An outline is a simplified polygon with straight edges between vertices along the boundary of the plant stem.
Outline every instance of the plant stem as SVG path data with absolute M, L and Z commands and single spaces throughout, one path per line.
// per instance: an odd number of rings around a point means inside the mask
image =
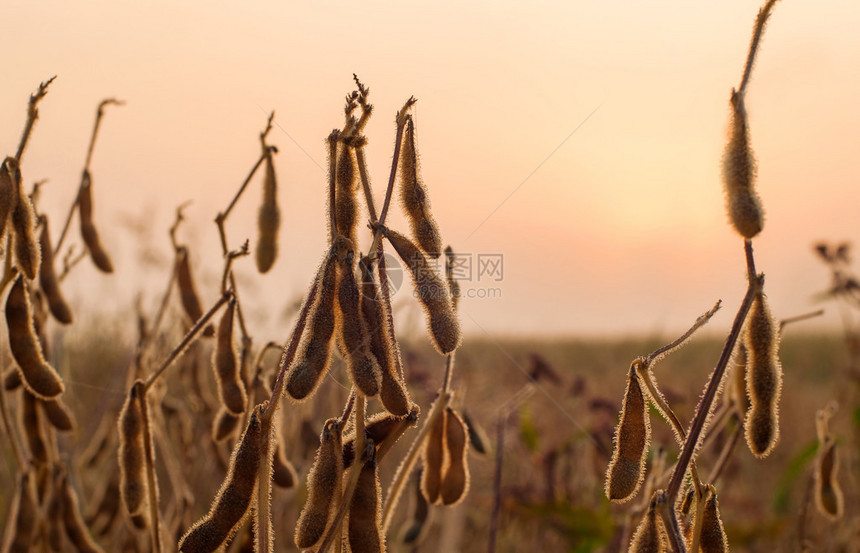
M 143 422 L 143 436 L 145 451 L 148 500 L 149 500 L 151 537 L 153 545 L 153 550 L 157 553 L 162 552 L 158 500 L 158 486 L 155 472 L 153 442 L 151 433 L 150 420 L 146 398 L 146 393 L 147 389 L 146 384 L 136 383 L 137 391 L 137 399 L 140 403 Z
M 736 420 L 736 425 L 729 440 L 724 446 L 711 472 L 708 477 L 708 483 L 715 485 L 729 461 L 740 438 L 742 426 L 742 421 L 740 421 L 737 413 L 733 413 L 729 420 Z
M 20 165 L 20 161 L 32 131 L 33 126 L 38 118 L 38 113 L 37 104 L 47 93 L 47 88 L 56 77 L 56 74 L 44 82 L 40 83 L 38 90 L 29 97 L 27 119 L 25 125 L 15 156 L 15 160 Z
M 740 85 L 739 84 L 738 93 L 743 95 L 748 84 L 749 80 L 765 25 L 769 17 L 773 7 L 778 0 L 767 0 L 764 6 L 759 10 L 755 23 L 751 42 Z

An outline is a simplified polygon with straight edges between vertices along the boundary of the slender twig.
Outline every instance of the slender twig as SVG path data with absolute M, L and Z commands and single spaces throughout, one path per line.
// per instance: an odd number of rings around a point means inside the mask
M 218 301 L 198 320 L 181 341 L 154 372 L 148 377 L 144 383 L 144 391 L 147 391 L 157 379 L 184 350 L 197 336 L 219 309 L 233 297 L 231 290 L 220 297 Z
M 63 259 L 63 269 L 61 273 L 58 277 L 58 281 L 61 282 L 65 279 L 73 268 L 84 259 L 87 257 L 87 250 L 83 249 L 78 255 L 74 256 L 74 248 L 71 245 Z
M 149 336 L 154 338 L 160 326 L 167 308 L 172 289 L 176 279 L 177 272 L 176 268 L 176 264 L 174 261 L 171 271 L 169 279 L 161 300 L 156 316 L 153 322 L 152 327 L 149 331 Z
M 755 23 L 751 42 L 741 81 L 738 89 L 738 93 L 743 95 L 748 84 L 751 73 L 762 35 L 767 21 L 770 16 L 773 7 L 778 0 L 768 0 L 763 7 L 759 10 Z
M 40 83 L 38 90 L 29 97 L 27 118 L 23 132 L 16 151 L 15 158 L 19 165 L 22 156 L 25 149 L 36 120 L 38 119 L 38 111 L 37 107 L 38 103 L 47 93 L 47 89 L 56 77 L 56 74 L 44 82 Z
M 455 355 L 455 351 L 446 356 L 446 366 L 443 380 L 443 384 L 442 388 L 443 392 L 448 392 L 450 388 L 450 384 L 452 379 L 454 365 Z
M 686 553 L 687 549 L 679 526 L 674 507 L 674 500 L 670 498 L 666 492 L 660 491 L 655 492 L 655 506 L 658 514 L 663 521 L 673 553 Z
M 147 384 L 138 382 L 134 385 L 138 388 L 137 399 L 140 403 L 143 422 L 143 436 L 146 461 L 147 487 L 150 516 L 150 526 L 153 549 L 156 553 L 162 552 L 158 499 L 158 486 L 155 472 L 153 443 L 150 429 L 148 407 L 146 392 Z
M 818 309 L 818 310 L 786 318 L 779 321 L 779 328 L 780 334 L 786 325 L 791 324 L 802 321 L 821 316 L 825 313 L 825 309 Z
M 699 316 L 692 326 L 681 336 L 672 342 L 659 348 L 650 354 L 645 360 L 645 364 L 650 366 L 657 362 L 664 356 L 678 348 L 700 328 L 709 322 L 712 317 L 721 308 L 721 300 L 718 300 L 710 310 Z
M 724 446 L 717 460 L 708 477 L 708 482 L 713 485 L 718 481 L 727 465 L 739 441 L 741 433 L 742 425 L 737 413 L 733 413 L 729 420 L 735 420 L 735 426 L 729 439 Z
M 113 98 L 102 100 L 98 106 L 94 125 L 87 151 L 84 167 L 82 173 L 78 191 L 70 208 L 62 229 L 61 233 L 54 248 L 54 255 L 56 256 L 61 248 L 68 231 L 74 213 L 79 204 L 80 193 L 84 186 L 85 182 L 89 180 L 89 169 L 101 121 L 104 114 L 104 107 L 111 105 L 124 105 L 124 102 Z
M 221 284 L 221 294 L 226 293 L 228 277 L 232 274 L 232 263 L 237 258 L 249 255 L 250 251 L 249 246 L 249 240 L 246 240 L 243 245 L 239 250 L 235 250 L 228 252 L 225 256 L 225 264 Z

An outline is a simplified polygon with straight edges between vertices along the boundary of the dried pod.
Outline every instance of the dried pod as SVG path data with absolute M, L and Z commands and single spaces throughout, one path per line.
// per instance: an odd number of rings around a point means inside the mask
M 48 457 L 45 434 L 41 420 L 41 416 L 38 409 L 37 400 L 33 395 L 25 391 L 22 395 L 21 408 L 21 420 L 23 429 L 30 452 L 34 460 L 40 463 L 47 463 Z
M 443 411 L 437 415 L 426 439 L 422 453 L 423 461 L 421 488 L 425 497 L 430 504 L 434 504 L 439 501 L 442 481 L 442 473 L 445 454 L 445 441 L 446 419 L 447 412 Z
M 385 229 L 385 235 L 397 252 L 399 256 L 408 267 L 412 276 L 418 298 L 424 306 L 427 315 L 428 323 L 434 345 L 442 354 L 452 353 L 460 344 L 460 331 L 459 322 L 454 311 L 447 285 L 431 266 L 426 256 L 406 237 L 390 229 Z
M 277 203 L 277 182 L 274 168 L 272 151 L 267 148 L 264 163 L 265 176 L 263 186 L 263 200 L 258 212 L 258 220 L 259 238 L 255 252 L 256 264 L 260 273 L 266 273 L 271 269 L 277 257 L 277 241 L 280 224 L 280 212 Z
M 141 402 L 145 400 L 143 382 L 138 380 L 130 389 L 128 396 L 120 412 L 118 423 L 119 449 L 120 485 L 123 502 L 129 514 L 144 516 L 147 497 L 147 484 L 145 470 L 144 416 Z
M 46 298 L 51 313 L 57 321 L 63 324 L 70 324 L 73 318 L 71 310 L 62 295 L 54 268 L 53 250 L 50 239 L 48 219 L 43 216 L 41 232 L 39 240 L 42 258 L 39 274 L 39 282 Z
M 232 413 L 226 408 L 222 406 L 219 410 L 213 422 L 213 432 L 212 437 L 215 442 L 220 442 L 232 436 L 242 417 Z
M 4 390 L 9 391 L 13 391 L 20 387 L 22 384 L 21 376 L 19 370 L 13 367 L 6 371 L 3 377 L 3 384 Z
M 839 465 L 835 439 L 829 439 L 820 445 L 820 451 L 816 459 L 815 472 L 815 502 L 820 513 L 831 520 L 836 520 L 842 517 L 844 502 L 843 493 L 836 478 Z
M 614 449 L 607 472 L 605 489 L 607 497 L 612 501 L 622 503 L 632 498 L 638 491 L 644 478 L 646 454 L 650 440 L 650 422 L 648 417 L 647 406 L 636 371 L 632 365 L 628 373 L 628 382 L 624 397 L 620 420 L 615 432 Z
M 748 123 L 743 94 L 733 90 L 730 103 L 732 112 L 728 142 L 723 157 L 722 172 L 728 212 L 730 220 L 735 229 L 745 238 L 751 239 L 762 231 L 764 221 L 763 211 L 760 199 L 754 188 L 754 182 L 756 174 L 756 163 L 750 145 Z
M 462 414 L 463 421 L 466 425 L 469 437 L 469 443 L 476 452 L 481 455 L 488 455 L 490 440 L 486 433 L 486 431 L 471 418 L 468 411 L 464 410 Z
M 224 543 L 247 514 L 255 493 L 258 473 L 267 437 L 264 433 L 263 424 L 260 418 L 264 405 L 257 407 L 250 417 L 246 428 L 233 453 L 227 475 L 212 504 L 209 513 L 194 524 L 179 542 L 179 551 L 187 553 L 213 552 Z
M 692 507 L 696 494 L 695 490 L 692 486 L 684 496 L 680 509 L 681 514 L 686 517 L 689 513 Z
M 331 356 L 331 345 L 335 327 L 335 300 L 337 284 L 337 259 L 330 253 L 325 261 L 318 285 L 317 297 L 309 317 L 309 323 L 304 332 L 303 341 L 295 362 L 287 375 L 286 391 L 293 399 L 300 400 L 310 395 L 317 387 L 328 370 Z
M 652 500 L 648 510 L 639 524 L 633 536 L 629 549 L 629 553 L 661 553 L 666 551 L 666 542 L 662 522 L 657 515 L 655 508 L 655 501 Z
M 353 148 L 343 143 L 337 161 L 336 178 L 335 221 L 338 234 L 347 238 L 356 244 L 357 208 L 357 198 L 356 161 Z
M 338 255 L 339 268 L 338 303 L 341 315 L 340 338 L 348 371 L 356 387 L 368 397 L 378 395 L 382 377 L 381 370 L 376 358 L 370 352 L 370 335 L 360 314 L 361 296 L 354 272 L 354 254 L 351 244 L 348 244 L 349 251 L 344 255 Z
M 31 549 L 33 536 L 39 516 L 39 509 L 30 484 L 30 472 L 19 474 L 17 488 L 11 506 L 7 514 L 7 523 L 11 532 L 8 536 L 4 552 L 15 553 L 28 553 Z
M 747 351 L 745 343 L 746 337 L 745 331 L 741 340 L 739 340 L 732 370 L 732 383 L 731 398 L 735 403 L 739 413 L 740 420 L 744 420 L 748 411 L 750 406 L 750 402 L 746 387 L 746 368 L 748 361 Z
M 272 477 L 275 484 L 279 487 L 289 489 L 295 487 L 297 480 L 297 476 L 294 466 L 283 456 L 283 447 L 282 443 L 278 443 L 273 456 L 272 465 Z
M 359 263 L 359 268 L 362 280 L 361 285 L 361 316 L 370 340 L 370 352 L 379 364 L 381 376 L 380 387 L 380 398 L 385 408 L 394 415 L 403 416 L 408 415 L 411 402 L 405 387 L 398 372 L 394 348 L 391 342 L 385 303 L 382 299 L 370 259 L 364 256 Z
M 466 426 L 461 417 L 450 408 L 446 408 L 445 441 L 448 460 L 440 488 L 440 493 L 443 505 L 453 505 L 459 503 L 466 495 L 469 485 L 470 475 L 467 460 L 468 435 Z
M 67 477 L 62 477 L 63 520 L 67 537 L 74 547 L 81 553 L 103 553 L 102 549 L 92 538 L 85 524 L 81 514 L 77 495 L 69 483 Z
M 82 238 L 89 252 L 94 265 L 100 270 L 105 273 L 113 273 L 113 265 L 108 255 L 101 242 L 93 220 L 92 187 L 92 180 L 89 171 L 85 169 L 83 175 L 78 197 L 78 207 L 80 219 L 80 225 Z
M 66 432 L 71 432 L 75 426 L 74 417 L 66 404 L 59 397 L 52 400 L 45 400 L 39 401 L 48 421 L 59 431 Z
M 0 239 L 4 238 L 10 216 L 17 202 L 18 187 L 18 183 L 21 179 L 18 164 L 14 157 L 7 157 L 0 166 Z
M 212 365 L 219 394 L 223 405 L 232 413 L 238 415 L 244 413 L 247 406 L 247 396 L 244 384 L 240 379 L 238 367 L 239 363 L 234 338 L 234 316 L 236 305 L 235 297 L 230 301 L 221 318 L 218 326 L 216 343 L 212 359 Z
M 195 324 L 203 315 L 200 298 L 192 275 L 188 249 L 184 246 L 180 246 L 176 252 L 176 274 L 177 284 L 179 289 L 181 302 L 184 310 L 189 320 L 190 324 Z M 210 337 L 215 335 L 215 331 L 214 326 L 210 324 L 204 330 L 204 336 Z
M 333 418 L 326 421 L 320 436 L 320 444 L 313 464 L 307 477 L 308 487 L 308 496 L 295 529 L 295 543 L 300 549 L 311 548 L 321 540 L 329 524 L 336 497 L 340 497 L 342 484 L 343 465 L 341 428 L 338 419 Z
M 782 368 L 778 358 L 779 342 L 779 325 L 774 320 L 766 301 L 766 297 L 760 289 L 753 300 L 748 317 L 746 332 L 747 366 L 746 372 L 747 390 L 750 400 L 750 407 L 745 420 L 745 435 L 750 450 L 756 457 L 763 458 L 770 454 L 779 438 L 778 406 L 782 384 Z
M 438 228 L 430 212 L 429 202 L 425 188 L 419 176 L 418 165 L 418 156 L 415 143 L 415 133 L 413 120 L 411 115 L 407 115 L 406 126 L 400 164 L 401 174 L 401 197 L 403 206 L 409 220 L 413 235 L 422 251 L 433 258 L 438 258 L 442 250 L 442 242 Z
M 421 491 L 421 470 L 419 469 L 413 474 L 415 504 L 410 525 L 404 531 L 402 539 L 403 543 L 417 545 L 421 540 L 425 532 L 426 524 L 429 517 L 429 504 Z
M 363 466 L 359 475 L 356 488 L 350 504 L 348 523 L 348 538 L 350 549 L 353 553 L 384 553 L 386 549 L 383 533 L 381 527 L 381 493 L 376 462 L 373 456 Z
M 29 197 L 22 188 L 22 181 L 19 166 L 8 157 L 5 163 L 14 183 L 16 199 L 11 214 L 11 222 L 14 233 L 13 237 L 15 257 L 18 266 L 29 281 L 35 279 L 40 269 L 41 254 L 38 240 L 35 234 L 35 215 L 32 203 Z
M 446 276 L 453 307 L 455 311 L 457 310 L 461 293 L 460 285 L 454 275 L 454 271 L 457 263 L 456 255 L 449 245 L 445 250 L 446 260 Z
M 702 517 L 702 522 L 700 540 L 700 549 L 701 553 L 726 553 L 729 549 L 728 542 L 720 515 L 716 492 L 712 485 L 708 485 L 708 493 Z
M 387 412 L 381 412 L 368 417 L 365 422 L 365 435 L 368 440 L 372 440 L 377 448 L 390 436 L 397 430 L 400 425 L 404 421 L 404 417 L 399 417 Z M 354 444 L 355 438 L 354 433 L 346 435 L 343 439 L 343 459 L 344 469 L 348 469 L 352 464 L 355 458 Z

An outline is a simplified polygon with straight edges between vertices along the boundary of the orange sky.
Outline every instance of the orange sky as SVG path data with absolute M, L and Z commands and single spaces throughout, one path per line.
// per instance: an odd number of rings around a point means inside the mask
M 393 114 L 409 95 L 420 98 L 414 112 L 425 179 L 444 238 L 460 252 L 504 255 L 501 298 L 466 298 L 462 304 L 463 329 L 473 334 L 650 332 L 679 330 L 721 297 L 727 306 L 714 325 L 726 328 L 745 288 L 741 242 L 726 222 L 719 173 L 731 87 L 738 83 L 758 2 L 734 1 L 624 3 L 538 2 L 304 3 L 153 2 L 142 8 L 123 4 L 6 1 L 2 7 L 4 67 L 0 99 L 0 148 L 13 153 L 24 121 L 26 99 L 39 82 L 57 73 L 23 162 L 25 182 L 50 178 L 42 204 L 56 234 L 76 188 L 97 103 L 109 95 L 127 100 L 127 106 L 109 109 L 93 161 L 97 221 L 119 269 L 111 278 L 83 266 L 67 281 L 68 294 L 81 305 L 95 288 L 113 299 L 104 309 L 128 309 L 137 290 L 153 305 L 164 283 L 169 252 L 166 232 L 177 204 L 193 198 L 183 235 L 201 264 L 201 289 L 214 299 L 220 262 L 213 216 L 226 205 L 259 153 L 258 135 L 269 109 L 277 112 L 271 142 L 280 147 L 277 163 L 283 219 L 281 257 L 271 273 L 255 277 L 250 260 L 238 268 L 248 310 L 259 315 L 256 331 L 263 339 L 279 339 L 287 332 L 278 312 L 304 290 L 323 250 L 325 238 L 325 136 L 342 122 L 342 103 L 354 71 L 371 87 L 376 113 L 367 130 L 370 173 L 380 202 L 393 146 Z M 827 273 L 810 251 L 816 239 L 859 241 L 856 149 L 860 138 L 860 5 L 846 0 L 810 3 L 787 0 L 776 6 L 748 93 L 748 109 L 767 221 L 754 249 L 777 317 L 813 309 L 810 296 L 827 285 Z M 256 180 L 229 223 L 232 242 L 255 237 L 254 215 L 262 192 Z M 145 252 L 155 253 L 155 264 L 138 265 Z M 487 282 L 471 282 L 464 289 L 486 288 Z M 836 324 L 835 312 L 816 324 Z M 399 213 L 392 226 L 406 227 Z

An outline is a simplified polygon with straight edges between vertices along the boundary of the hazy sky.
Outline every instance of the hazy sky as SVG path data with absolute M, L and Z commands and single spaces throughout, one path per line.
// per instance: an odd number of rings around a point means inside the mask
M 170 249 L 166 233 L 176 205 L 193 198 L 181 237 L 191 244 L 205 298 L 215 299 L 220 252 L 213 218 L 227 203 L 259 154 L 258 134 L 270 109 L 277 113 L 270 141 L 281 149 L 276 159 L 283 219 L 280 257 L 271 274 L 255 276 L 251 259 L 239 266 L 242 292 L 261 339 L 278 339 L 287 332 L 279 312 L 305 289 L 325 246 L 325 135 L 342 124 L 343 96 L 351 90 L 354 71 L 370 86 L 375 115 L 367 129 L 369 166 L 377 201 L 381 202 L 393 147 L 394 113 L 411 94 L 420 99 L 414 110 L 424 178 L 446 243 L 471 256 L 477 274 L 479 254 L 503 255 L 503 280 L 463 282 L 464 289 L 502 297 L 465 299 L 462 304 L 463 329 L 474 334 L 648 332 L 680 330 L 720 297 L 727 307 L 714 324 L 726 328 L 745 288 L 741 239 L 727 225 L 718 168 L 727 130 L 729 92 L 738 83 L 759 1 L 570 2 L 266 2 L 32 3 L 6 0 L 0 10 L 5 60 L 0 98 L 0 148 L 12 154 L 24 121 L 26 99 L 41 80 L 58 75 L 40 109 L 41 117 L 22 165 L 26 183 L 49 177 L 42 203 L 56 235 L 76 189 L 97 103 L 109 95 L 128 101 L 124 107 L 109 108 L 92 164 L 97 222 L 119 271 L 108 278 L 83 265 L 67 280 L 68 295 L 81 306 L 94 289 L 111 299 L 97 309 L 128 309 L 137 290 L 153 305 L 166 280 Z M 763 43 L 747 101 L 767 220 L 754 249 L 777 317 L 814 309 L 809 297 L 827 285 L 827 272 L 810 252 L 814 240 L 860 240 L 857 146 L 860 142 L 860 4 L 846 0 L 806 2 L 786 0 L 777 5 Z M 262 191 L 255 179 L 227 229 L 234 247 L 257 234 L 254 219 Z M 391 225 L 406 229 L 399 211 Z M 396 300 L 414 311 L 403 292 Z M 833 313 L 818 324 L 838 321 Z

